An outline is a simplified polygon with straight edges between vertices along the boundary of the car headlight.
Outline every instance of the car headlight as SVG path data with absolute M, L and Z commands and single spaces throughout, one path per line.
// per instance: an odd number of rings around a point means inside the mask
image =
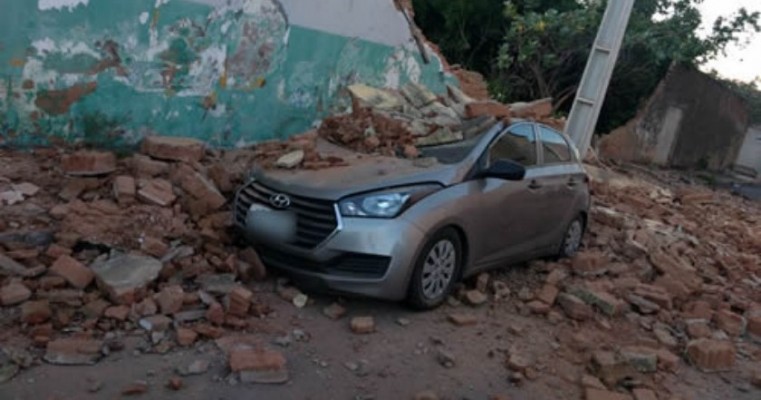
M 375 192 L 352 197 L 342 200 L 339 204 L 339 208 L 342 216 L 349 217 L 388 218 L 393 218 L 399 215 L 403 211 L 416 202 L 440 189 L 441 185 L 430 184 L 426 185 L 421 185 L 402 187 L 379 192 Z

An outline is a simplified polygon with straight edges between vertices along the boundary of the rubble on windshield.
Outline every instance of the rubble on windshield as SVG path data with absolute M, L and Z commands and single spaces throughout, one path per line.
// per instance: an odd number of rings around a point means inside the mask
M 347 165 L 347 160 L 320 154 L 315 141 L 321 138 L 362 154 L 415 159 L 420 156 L 420 147 L 438 145 L 461 141 L 480 133 L 500 120 L 509 123 L 512 118 L 537 120 L 562 130 L 565 120 L 552 118 L 552 99 L 543 99 L 528 103 L 516 103 L 507 105 L 491 100 L 475 100 L 455 86 L 447 86 L 446 94 L 439 96 L 420 84 L 408 83 L 399 90 L 373 88 L 363 84 L 357 84 L 347 87 L 352 99 L 351 112 L 329 116 L 323 120 L 317 130 L 297 135 L 286 141 L 272 141 L 257 145 L 257 163 L 264 169 L 278 168 L 285 169 L 320 169 Z

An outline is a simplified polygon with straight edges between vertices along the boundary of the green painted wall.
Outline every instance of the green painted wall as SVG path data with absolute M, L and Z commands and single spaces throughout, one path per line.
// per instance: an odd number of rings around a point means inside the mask
M 350 104 L 343 88 L 358 81 L 377 86 L 391 86 L 411 80 L 421 81 L 434 91 L 444 91 L 446 82 L 454 82 L 437 59 L 425 65 L 413 44 L 397 48 L 292 25 L 274 0 L 238 0 L 238 6 L 213 6 L 196 1 L 170 0 L 46 0 L 53 3 L 85 3 L 70 7 L 41 9 L 41 0 L 4 0 L 0 17 L 0 145 L 24 146 L 81 141 L 98 146 L 120 146 L 133 144 L 146 134 L 197 137 L 219 147 L 239 146 L 302 132 L 326 114 L 346 110 Z

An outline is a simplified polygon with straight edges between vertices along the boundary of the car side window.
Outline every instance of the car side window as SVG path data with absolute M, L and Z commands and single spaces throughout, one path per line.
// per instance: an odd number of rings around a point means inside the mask
M 536 137 L 533 127 L 528 124 L 520 124 L 509 128 L 497 141 L 495 141 L 489 151 L 489 161 L 490 163 L 496 160 L 510 160 L 518 163 L 526 167 L 532 166 L 537 164 Z
M 543 160 L 545 164 L 567 163 L 573 161 L 572 153 L 568 143 L 562 135 L 555 131 L 542 126 L 540 127 L 541 137 L 541 146 L 543 154 Z

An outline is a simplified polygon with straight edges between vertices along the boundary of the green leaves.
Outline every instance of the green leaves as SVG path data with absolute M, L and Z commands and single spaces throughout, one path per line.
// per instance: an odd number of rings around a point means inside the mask
M 559 104 L 555 105 L 562 113 L 570 107 L 573 93 L 581 78 L 607 2 L 601 0 L 414 0 L 418 23 L 429 38 L 440 46 L 450 62 L 481 72 L 487 77 L 492 95 L 504 101 L 520 101 L 552 96 Z M 598 128 L 605 132 L 624 123 L 633 116 L 643 100 L 650 96 L 673 62 L 698 65 L 721 55 L 728 45 L 742 41 L 744 32 L 761 32 L 759 13 L 742 9 L 716 21 L 706 38 L 698 34 L 703 19 L 697 7 L 703 0 L 636 0 L 634 9 Z

